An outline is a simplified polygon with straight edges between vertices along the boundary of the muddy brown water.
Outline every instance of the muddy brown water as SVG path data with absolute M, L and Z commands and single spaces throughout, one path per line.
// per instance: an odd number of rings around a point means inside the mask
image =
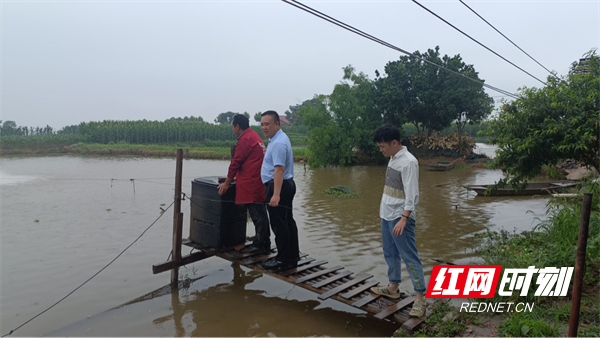
M 57 301 L 102 268 L 129 244 L 160 215 L 160 206 L 172 202 L 175 165 L 174 159 L 165 159 L 59 156 L 55 157 L 6 157 L 0 159 L 1 246 L 0 257 L 0 333 L 4 335 Z M 15 332 L 13 336 L 59 335 L 64 336 L 280 336 L 389 336 L 398 325 L 377 320 L 364 312 L 332 300 L 318 301 L 314 293 L 242 267 L 232 267 L 228 261 L 214 257 L 180 269 L 180 279 L 187 281 L 186 287 L 173 294 L 168 287 L 169 273 L 152 275 L 151 266 L 166 260 L 171 248 L 172 214 L 170 209 L 145 235 L 114 263 L 64 301 Z M 385 284 L 387 268 L 382 253 L 378 212 L 385 172 L 385 166 L 360 166 L 340 168 L 314 169 L 295 164 L 297 193 L 294 203 L 294 213 L 299 227 L 300 250 L 316 258 L 328 260 L 330 265 L 342 265 L 356 274 L 370 273 Z M 490 183 L 502 177 L 502 172 L 484 169 L 455 169 L 448 172 L 430 172 L 420 167 L 420 203 L 417 210 L 417 243 L 427 279 L 436 258 L 457 263 L 480 262 L 473 251 L 478 244 L 472 233 L 487 229 L 528 230 L 544 216 L 545 197 L 476 197 L 461 185 Z M 226 174 L 228 161 L 184 160 L 184 192 L 191 193 L 190 181 L 195 177 Z M 322 191 L 335 184 L 347 185 L 361 194 L 353 198 L 330 198 Z M 410 278 L 405 278 L 400 288 L 411 291 Z M 183 211 L 189 216 L 189 202 L 184 202 Z M 189 232 L 187 218 L 184 222 L 184 236 Z

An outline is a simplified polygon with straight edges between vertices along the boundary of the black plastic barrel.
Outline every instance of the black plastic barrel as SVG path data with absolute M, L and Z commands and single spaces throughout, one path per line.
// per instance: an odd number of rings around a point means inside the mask
M 244 205 L 235 205 L 235 182 L 232 183 L 226 193 L 222 196 L 219 195 L 217 188 L 219 184 L 217 176 L 195 178 L 192 182 L 190 240 L 208 247 L 221 248 L 237 245 L 245 242 L 246 234 L 247 211 Z

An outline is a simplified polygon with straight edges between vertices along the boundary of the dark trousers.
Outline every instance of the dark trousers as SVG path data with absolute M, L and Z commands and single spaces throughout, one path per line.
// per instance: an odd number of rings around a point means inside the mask
M 271 244 L 270 240 L 270 236 L 269 221 L 267 213 L 266 205 L 262 203 L 252 203 L 246 205 L 250 215 L 255 227 L 255 238 L 253 242 L 255 246 L 267 249 L 270 249 Z
M 292 203 L 296 190 L 295 182 L 291 179 L 283 180 L 280 196 L 279 206 L 275 207 L 267 206 L 271 227 L 275 236 L 275 240 L 278 252 L 275 258 L 279 261 L 286 263 L 297 262 L 299 258 L 299 250 L 298 229 L 292 213 Z M 268 181 L 266 185 L 266 202 L 269 203 L 274 191 L 274 184 Z

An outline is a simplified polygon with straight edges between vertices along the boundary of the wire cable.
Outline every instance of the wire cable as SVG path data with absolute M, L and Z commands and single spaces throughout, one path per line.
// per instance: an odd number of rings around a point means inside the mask
M 469 6 L 464 2 L 462 0 L 458 0 L 482 20 L 495 30 L 506 39 L 530 58 L 547 71 L 553 76 L 555 77 L 557 76 L 553 73 L 534 58 L 526 52 L 520 47 L 495 27 Z
M 515 99 L 518 99 L 517 95 L 502 89 L 490 85 L 478 80 L 452 70 L 416 55 L 389 43 L 364 32 L 354 27 L 316 10 L 295 0 L 282 0 L 283 2 L 302 10 L 317 17 L 363 37 L 410 56 L 444 70 L 467 79 L 485 87 L 505 95 Z
M 16 328 L 12 330 L 7 334 L 2 336 L 3 337 L 9 336 L 14 332 L 30 322 L 34 319 L 46 312 L 52 308 L 57 305 L 72 294 L 91 280 L 113 263 L 115 261 L 127 250 L 134 244 L 154 225 L 175 202 L 175 198 L 174 201 L 157 217 L 155 221 L 150 224 L 136 239 L 123 250 L 112 260 L 101 269 L 84 282 L 77 287 L 55 303 L 46 309 L 39 313 Z
M 520 70 L 538 81 L 547 86 L 547 83 L 541 80 L 510 61 L 491 49 L 475 39 L 470 36 L 435 13 L 415 0 L 411 0 L 416 4 L 428 12 L 444 22 L 470 39 L 491 52 L 507 62 Z

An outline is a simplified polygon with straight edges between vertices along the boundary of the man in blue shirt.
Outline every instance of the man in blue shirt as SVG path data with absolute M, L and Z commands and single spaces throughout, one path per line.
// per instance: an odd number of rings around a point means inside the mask
M 263 133 L 269 140 L 261 169 L 261 178 L 266 188 L 266 201 L 272 230 L 275 235 L 275 240 L 277 248 L 277 256 L 262 263 L 263 268 L 274 269 L 279 268 L 285 270 L 297 267 L 299 256 L 298 229 L 292 213 L 292 203 L 296 190 L 293 168 L 293 155 L 291 143 L 288 137 L 280 128 L 279 115 L 274 111 L 267 111 L 262 114 L 261 123 L 261 129 Z

